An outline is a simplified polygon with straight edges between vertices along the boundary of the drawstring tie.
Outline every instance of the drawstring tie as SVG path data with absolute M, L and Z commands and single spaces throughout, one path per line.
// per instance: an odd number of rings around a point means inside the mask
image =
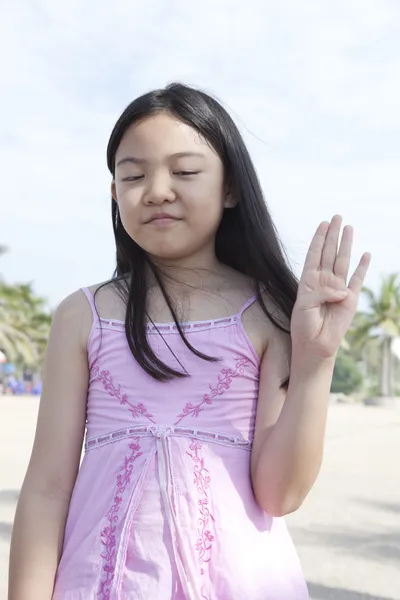
M 171 533 L 173 548 L 178 572 L 184 592 L 188 600 L 201 600 L 196 591 L 196 583 L 191 572 L 187 573 L 182 558 L 183 558 L 188 566 L 190 562 L 184 555 L 184 544 L 181 543 L 179 529 L 171 499 L 172 494 L 171 485 L 172 478 L 170 464 L 171 466 L 170 442 L 169 437 L 173 431 L 173 427 L 162 427 L 154 425 L 148 428 L 155 438 L 157 447 L 157 459 L 162 499 Z

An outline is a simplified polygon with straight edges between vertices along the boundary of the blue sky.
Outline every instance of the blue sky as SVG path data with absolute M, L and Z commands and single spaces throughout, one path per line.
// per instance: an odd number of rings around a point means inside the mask
M 217 96 L 232 114 L 243 133 L 261 179 L 271 211 L 296 272 L 300 272 L 308 244 L 318 223 L 339 212 L 356 228 L 354 259 L 366 249 L 374 254 L 367 285 L 378 287 L 381 273 L 400 271 L 400 3 L 396 0 L 303 0 L 250 0 L 246 2 L 162 0 L 147 2 L 92 0 L 21 0 L 3 5 L 0 18 L 1 78 L 0 156 L 3 186 L 0 207 L 0 243 L 8 246 L 10 251 L 1 261 L 0 270 L 9 281 L 33 281 L 37 292 L 47 297 L 52 306 L 79 287 L 106 280 L 114 268 L 114 253 L 109 204 L 110 176 L 106 167 L 105 152 L 110 131 L 122 110 L 137 95 L 175 80 L 199 86 Z

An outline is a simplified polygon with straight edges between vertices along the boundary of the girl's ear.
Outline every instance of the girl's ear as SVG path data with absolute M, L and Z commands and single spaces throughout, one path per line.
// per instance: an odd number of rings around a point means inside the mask
M 224 207 L 225 208 L 235 208 L 238 203 L 238 201 L 234 196 L 231 191 L 231 187 L 229 187 L 225 190 Z
M 115 181 L 113 178 L 111 185 L 111 193 L 113 198 L 118 205 L 117 193 L 116 192 L 116 186 Z

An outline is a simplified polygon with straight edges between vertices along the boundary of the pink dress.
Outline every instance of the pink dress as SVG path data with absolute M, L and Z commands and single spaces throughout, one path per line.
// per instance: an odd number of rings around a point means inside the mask
M 123 322 L 98 318 L 91 293 L 83 289 L 93 310 L 93 325 L 88 344 L 90 379 L 87 401 L 87 430 L 84 456 L 71 499 L 62 555 L 56 578 L 53 600 L 306 600 L 308 593 L 297 555 L 283 519 L 270 517 L 255 502 L 250 479 L 250 454 L 255 422 L 259 376 L 259 359 L 242 326 L 241 314 L 253 302 L 254 297 L 233 317 L 205 322 L 192 322 L 184 325 L 188 339 L 197 349 L 221 360 L 211 363 L 198 358 L 184 346 L 174 324 L 157 325 L 165 340 L 149 324 L 148 335 L 153 348 L 164 361 L 178 367 L 165 341 L 190 374 L 189 378 L 164 383 L 155 381 L 140 368 L 128 348 Z

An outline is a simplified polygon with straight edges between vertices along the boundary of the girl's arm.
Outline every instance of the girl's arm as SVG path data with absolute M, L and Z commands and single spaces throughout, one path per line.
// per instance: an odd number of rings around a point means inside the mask
M 51 600 L 56 572 L 61 552 L 70 499 L 79 467 L 85 424 L 88 381 L 88 365 L 86 351 L 86 344 L 92 321 L 90 307 L 80 290 L 64 300 L 55 312 L 47 347 L 43 380 L 43 392 L 41 398 L 35 439 L 29 464 L 18 502 L 11 543 L 9 579 L 9 600 Z
M 289 345 L 288 336 L 276 331 L 269 344 L 263 358 L 260 375 L 260 389 L 251 467 L 253 488 L 257 502 L 267 512 L 273 516 L 283 516 L 299 508 L 316 480 L 322 461 L 327 411 L 334 361 L 330 360 L 316 362 L 311 360 L 305 353 L 293 354 L 288 392 L 280 386 L 289 373 Z
M 311 243 L 306 259 L 290 324 L 292 351 L 292 361 L 289 386 L 286 397 L 280 385 L 287 375 L 288 340 L 279 332 L 273 332 L 261 365 L 259 401 L 251 467 L 254 492 L 257 500 L 263 509 L 273 515 L 281 516 L 297 509 L 306 497 L 318 474 L 322 460 L 328 401 L 336 354 L 356 312 L 359 296 L 370 262 L 370 254 L 364 254 L 351 278 L 347 283 L 351 255 L 353 232 L 352 227 L 345 227 L 340 240 L 342 218 L 336 215 L 330 223 L 321 223 Z

